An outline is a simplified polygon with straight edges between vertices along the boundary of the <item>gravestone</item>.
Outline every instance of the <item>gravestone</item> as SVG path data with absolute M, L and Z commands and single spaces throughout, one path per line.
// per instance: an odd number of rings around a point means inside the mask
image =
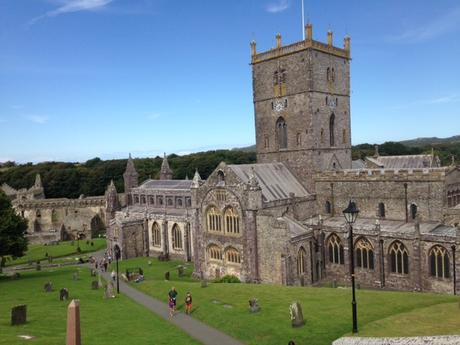
M 114 287 L 112 282 L 110 282 L 106 285 L 105 290 L 105 297 L 106 299 L 111 298 L 115 298 L 114 291 Z
M 74 272 L 73 275 L 73 280 L 75 281 L 80 279 L 79 276 L 79 272 L 77 271 L 78 272 Z
M 148 266 L 152 266 L 152 262 L 150 259 L 148 262 Z
M 289 308 L 292 327 L 300 327 L 304 325 L 305 323 L 300 303 L 299 302 L 295 302 L 291 304 Z
M 184 267 L 182 266 L 178 266 L 178 275 L 179 277 L 183 277 L 184 273 Z
M 91 269 L 91 277 L 96 277 L 97 273 L 98 272 L 94 269 Z
M 169 282 L 170 278 L 170 272 L 169 271 L 165 273 L 165 280 L 168 280 Z
M 93 290 L 97 290 L 99 287 L 99 282 L 96 280 L 95 280 L 91 282 L 91 287 Z
M 27 310 L 26 305 L 17 305 L 11 309 L 11 325 L 21 325 L 26 323 Z
M 20 273 L 16 272 L 10 277 L 14 280 L 16 280 L 20 278 Z
M 258 300 L 255 298 L 253 298 L 249 300 L 249 309 L 251 313 L 255 313 L 260 311 L 260 306 L 258 304 Z
M 53 282 L 49 281 L 44 285 L 44 290 L 46 293 L 54 291 L 53 290 L 53 288 L 52 283 Z
M 67 288 L 64 288 L 60 289 L 60 299 L 61 301 L 68 300 L 69 296 L 69 292 Z

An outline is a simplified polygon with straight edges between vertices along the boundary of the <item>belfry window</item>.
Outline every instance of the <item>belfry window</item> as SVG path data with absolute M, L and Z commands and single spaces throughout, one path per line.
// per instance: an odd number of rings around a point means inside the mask
M 288 140 L 287 135 L 287 125 L 285 121 L 282 117 L 278 118 L 278 119 L 276 123 L 277 137 L 278 141 L 278 145 L 280 149 L 286 149 Z
M 410 215 L 412 220 L 415 220 L 417 215 L 417 205 L 413 203 L 410 206 Z
M 334 134 L 335 128 L 335 114 L 333 113 L 330 117 L 329 123 L 330 139 L 330 146 L 335 146 L 335 138 Z
M 380 204 L 379 202 L 378 209 L 378 213 L 379 217 L 384 218 L 385 218 L 386 214 L 385 208 L 385 204 L 381 202 Z

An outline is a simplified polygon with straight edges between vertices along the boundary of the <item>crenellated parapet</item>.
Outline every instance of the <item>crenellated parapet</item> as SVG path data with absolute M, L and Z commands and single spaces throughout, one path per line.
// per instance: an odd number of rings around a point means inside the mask
M 383 181 L 402 181 L 406 180 L 431 181 L 441 181 L 445 179 L 450 169 L 446 167 L 447 168 L 406 169 L 402 169 L 398 170 L 392 169 L 353 169 L 333 171 L 327 171 L 319 173 L 315 175 L 315 181 L 319 182 L 348 181 L 374 181 L 378 180 Z
M 333 32 L 328 30 L 327 37 L 327 44 L 319 41 L 313 40 L 313 31 L 311 23 L 305 26 L 305 40 L 300 41 L 283 47 L 282 42 L 281 34 L 276 34 L 276 47 L 265 52 L 257 53 L 256 44 L 255 40 L 251 42 L 251 63 L 253 64 L 291 54 L 304 50 L 311 49 L 323 52 L 347 59 L 351 59 L 351 40 L 349 36 L 344 36 L 344 41 L 343 48 L 338 47 L 333 45 Z

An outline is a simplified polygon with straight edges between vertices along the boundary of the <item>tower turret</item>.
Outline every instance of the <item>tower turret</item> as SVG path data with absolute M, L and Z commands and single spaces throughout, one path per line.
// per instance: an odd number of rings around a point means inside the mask
M 120 205 L 118 197 L 118 194 L 114 183 L 112 179 L 111 181 L 105 192 L 106 204 L 106 224 L 107 228 L 109 225 L 109 221 L 114 218 L 115 214 L 115 212 L 120 210 Z
M 170 167 L 167 158 L 166 153 L 164 153 L 164 156 L 160 171 L 160 180 L 172 180 L 173 174 L 173 172 Z
M 138 176 L 139 176 L 135 168 L 133 159 L 132 158 L 130 153 L 129 156 L 127 163 L 126 169 L 123 175 L 124 183 L 124 191 L 126 196 L 126 200 L 127 204 L 131 204 L 130 195 L 131 189 L 137 187 L 138 185 Z

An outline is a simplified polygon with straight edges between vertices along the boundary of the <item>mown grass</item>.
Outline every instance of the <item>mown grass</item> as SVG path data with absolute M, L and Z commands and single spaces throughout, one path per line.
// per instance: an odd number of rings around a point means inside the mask
M 287 344 L 289 340 L 293 340 L 298 344 L 330 345 L 333 340 L 351 332 L 351 290 L 347 288 L 322 288 L 292 287 L 269 285 L 209 283 L 207 288 L 201 288 L 200 284 L 189 277 L 194 267 L 189 264 L 185 278 L 178 278 L 176 267 L 181 262 L 168 262 L 164 263 L 152 258 L 138 258 L 121 262 L 120 267 L 122 273 L 125 267 L 143 267 L 146 281 L 138 284 L 132 283 L 136 288 L 156 298 L 167 301 L 167 292 L 174 285 L 179 293 L 178 300 L 179 311 L 183 306 L 186 291 L 192 292 L 194 304 L 193 317 L 221 330 L 248 344 Z M 395 336 L 401 334 L 393 322 L 403 322 L 405 316 L 407 321 L 403 326 L 405 335 L 434 334 L 460 333 L 460 313 L 458 309 L 449 307 L 457 302 L 456 296 L 406 292 L 395 292 L 371 290 L 357 290 L 359 328 L 365 336 Z M 305 327 L 295 329 L 290 326 L 289 305 L 294 301 L 300 301 L 306 321 Z M 254 297 L 258 299 L 262 310 L 258 313 L 250 314 L 248 307 L 248 300 Z M 428 317 L 425 313 L 430 308 L 439 312 L 439 319 Z M 171 281 L 164 281 L 164 271 L 171 271 Z M 449 323 L 439 324 L 442 315 L 448 315 Z M 152 266 L 147 265 L 148 261 L 152 261 Z
M 58 258 L 75 254 L 82 254 L 97 251 L 106 248 L 106 240 L 102 238 L 96 238 L 98 239 L 74 241 L 71 241 L 61 242 L 57 245 L 51 245 L 33 244 L 29 245 L 26 254 L 22 257 L 14 259 L 10 259 L 6 261 L 6 266 L 18 265 L 27 263 L 31 260 L 34 264 L 38 260 L 47 260 L 49 255 L 54 258 Z M 78 252 L 78 243 L 82 252 Z
M 101 345 L 120 345 L 133 344 L 140 345 L 163 344 L 200 344 L 177 328 L 126 297 L 121 295 L 114 299 L 103 299 L 103 289 L 91 290 L 91 277 L 88 269 L 83 267 L 80 271 L 80 280 L 74 281 L 71 277 L 77 268 L 65 268 L 57 270 L 23 273 L 18 281 L 4 277 L 0 278 L 0 344 L 11 345 L 27 344 L 46 345 L 61 345 L 65 343 L 67 306 L 69 302 L 59 301 L 59 289 L 66 286 L 69 290 L 70 298 L 80 300 L 82 344 Z M 11 307 L 18 304 L 27 304 L 27 324 L 20 326 L 10 326 L 10 311 Z M 55 291 L 48 293 L 43 292 L 43 286 L 48 281 L 52 281 Z M 29 335 L 35 338 L 31 340 L 21 340 L 18 335 Z

